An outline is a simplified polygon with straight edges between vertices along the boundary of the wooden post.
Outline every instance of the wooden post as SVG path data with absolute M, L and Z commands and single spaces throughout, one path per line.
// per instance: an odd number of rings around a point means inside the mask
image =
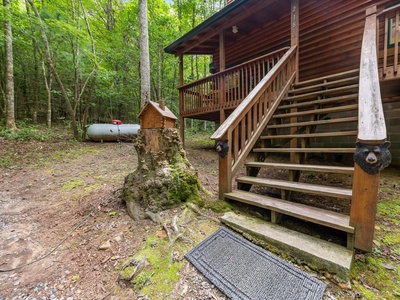
M 291 0 L 291 47 L 299 44 L 299 0 Z M 299 73 L 298 75 L 299 67 L 299 52 L 297 46 L 295 64 L 296 71 L 296 75 L 295 82 L 298 82 Z M 290 153 L 290 159 L 291 163 L 299 163 L 298 159 L 298 155 L 295 153 Z M 297 148 L 297 138 L 295 138 L 290 141 L 290 148 Z M 293 134 L 297 131 L 297 127 L 290 127 L 290 133 Z M 290 120 L 291 123 L 297 123 L 297 117 L 292 117 Z M 292 113 L 297 112 L 297 108 L 292 108 L 291 111 Z
M 185 129 L 184 117 L 182 117 L 185 108 L 184 97 L 182 90 L 180 88 L 179 93 L 179 101 L 180 121 L 180 135 L 183 147 L 184 149 L 185 147 L 185 139 L 184 135 Z M 179 87 L 182 87 L 184 83 L 184 74 L 183 55 L 179 53 Z
M 297 46 L 296 57 L 296 77 L 295 82 L 298 82 L 299 78 L 299 73 L 298 75 L 299 69 L 299 53 L 298 48 L 299 50 L 299 0 L 291 0 L 291 46 Z
M 221 31 L 219 35 L 219 61 L 220 59 L 219 68 L 219 72 L 221 72 L 225 70 L 225 43 L 224 36 L 225 36 L 223 31 Z M 223 76 L 219 76 L 218 83 L 218 102 L 220 106 L 220 107 L 224 107 L 225 97 L 226 93 L 225 92 L 225 79 Z
M 379 145 L 386 140 L 386 128 L 380 91 L 379 87 L 378 62 L 376 49 L 377 33 L 376 31 L 377 27 L 376 7 L 374 6 L 367 9 L 361 53 L 360 66 L 360 76 L 358 108 L 358 133 L 357 140 L 371 146 Z M 372 175 L 367 173 L 356 163 L 354 169 L 352 199 L 350 213 L 350 225 L 355 228 L 355 236 L 354 247 L 361 250 L 369 252 L 372 251 L 374 231 L 378 197 L 380 176 L 379 172 Z
M 232 136 L 230 129 L 227 134 L 222 138 L 222 141 L 227 140 L 228 140 L 229 151 L 225 157 L 219 157 L 219 199 L 223 200 L 224 198 L 224 194 L 232 191 L 232 180 L 231 176 L 232 162 L 231 150 L 232 146 L 231 136 Z
M 380 175 L 379 173 L 371 175 L 362 170 L 361 167 L 356 164 L 354 165 L 353 188 L 353 192 L 350 215 L 350 225 L 355 227 L 355 236 L 354 247 L 361 250 L 369 252 L 372 252 L 374 230 L 375 224 L 375 219 L 377 208 Z

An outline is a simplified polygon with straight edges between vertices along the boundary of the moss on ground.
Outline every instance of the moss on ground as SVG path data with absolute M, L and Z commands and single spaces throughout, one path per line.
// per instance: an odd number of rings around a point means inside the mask
M 180 278 L 179 272 L 185 263 L 184 254 L 191 249 L 202 240 L 217 229 L 219 225 L 207 219 L 198 219 L 191 210 L 185 209 L 180 215 L 177 224 L 184 223 L 184 227 L 178 225 L 181 232 L 182 238 L 177 239 L 171 248 L 171 243 L 166 235 L 162 226 L 159 227 L 156 233 L 150 234 L 142 244 L 139 251 L 134 255 L 125 261 L 122 266 L 134 258 L 137 262 L 145 257 L 150 264 L 142 271 L 130 282 L 131 288 L 135 290 L 136 294 L 142 294 L 146 295 L 151 299 L 168 299 L 168 296 L 176 285 Z M 122 271 L 121 276 L 127 276 L 133 272 L 135 266 L 131 266 Z M 163 220 L 164 224 L 169 224 L 171 220 Z M 173 258 L 171 262 L 171 253 Z

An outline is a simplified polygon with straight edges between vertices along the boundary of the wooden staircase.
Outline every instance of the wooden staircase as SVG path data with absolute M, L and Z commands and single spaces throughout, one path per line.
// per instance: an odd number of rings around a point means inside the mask
M 225 199 L 244 204 L 248 211 L 259 211 L 257 216 L 262 216 L 256 223 L 259 229 L 260 221 L 267 230 L 262 238 L 260 232 L 251 232 L 255 221 L 249 221 L 249 216 L 243 217 L 230 213 L 222 218 L 223 222 L 236 230 L 247 233 L 248 237 L 257 240 L 262 239 L 286 252 L 305 260 L 310 260 L 315 264 L 322 264 L 327 271 L 335 273 L 344 278 L 348 275 L 353 253 L 354 229 L 350 224 L 350 207 L 352 196 L 352 181 L 353 167 L 345 166 L 338 161 L 354 153 L 357 134 L 359 77 L 358 70 L 355 70 L 294 84 L 288 94 L 280 103 L 245 164 L 246 175 L 236 177 L 237 189 L 225 194 Z M 302 250 L 298 239 L 290 238 L 289 234 L 295 237 L 301 235 L 303 241 L 307 240 L 307 245 Z M 343 237 L 343 241 L 332 243 L 330 233 L 336 236 Z M 274 236 L 279 235 L 276 230 L 283 230 L 285 236 L 278 242 Z M 324 254 L 315 254 L 322 246 Z M 327 236 L 324 241 L 319 238 L 322 234 Z M 287 245 L 294 240 L 296 245 Z M 328 260 L 337 260 L 329 265 Z M 339 265 L 345 261 L 347 266 Z M 305 233 L 310 237 L 302 237 Z

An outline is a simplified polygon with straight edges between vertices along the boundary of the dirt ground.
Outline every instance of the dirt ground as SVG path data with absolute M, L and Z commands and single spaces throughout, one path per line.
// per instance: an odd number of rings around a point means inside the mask
M 169 241 L 163 227 L 149 219 L 135 222 L 126 213 L 125 207 L 118 196 L 126 175 L 134 171 L 137 160 L 133 143 L 109 143 L 77 142 L 65 138 L 66 134 L 62 133 L 48 141 L 17 141 L 0 138 L 0 160 L 1 164 L 0 187 L 0 300 L 11 299 L 183 299 L 226 299 L 223 295 L 188 263 L 183 257 L 185 251 L 217 229 L 219 224 L 212 219 L 220 216 L 209 208 L 202 209 L 202 214 L 190 212 L 183 206 L 161 213 L 163 224 L 171 230 L 174 217 L 190 242 L 172 251 L 170 256 L 177 268 L 172 280 L 162 278 L 172 291 L 164 292 L 164 287 L 152 281 L 151 276 L 137 286 L 120 280 L 120 270 L 132 255 L 143 250 L 150 241 L 154 251 L 166 251 L 160 256 L 169 255 L 169 250 L 161 247 L 163 239 Z M 210 145 L 203 147 L 201 141 L 188 143 L 187 152 L 189 159 L 198 172 L 203 185 L 210 193 L 206 195 L 207 203 L 215 203 L 218 185 L 217 176 L 218 156 Z M 329 284 L 324 299 L 354 299 L 360 295 L 357 291 L 339 287 L 319 274 L 313 274 Z

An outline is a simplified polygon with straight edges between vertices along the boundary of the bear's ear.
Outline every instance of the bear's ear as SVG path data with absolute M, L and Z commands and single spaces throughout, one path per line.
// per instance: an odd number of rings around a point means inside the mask
M 356 142 L 356 147 L 360 148 L 364 146 L 365 145 L 360 142 Z
M 385 141 L 387 142 L 384 142 L 381 146 L 384 148 L 389 148 L 391 144 L 389 141 Z

